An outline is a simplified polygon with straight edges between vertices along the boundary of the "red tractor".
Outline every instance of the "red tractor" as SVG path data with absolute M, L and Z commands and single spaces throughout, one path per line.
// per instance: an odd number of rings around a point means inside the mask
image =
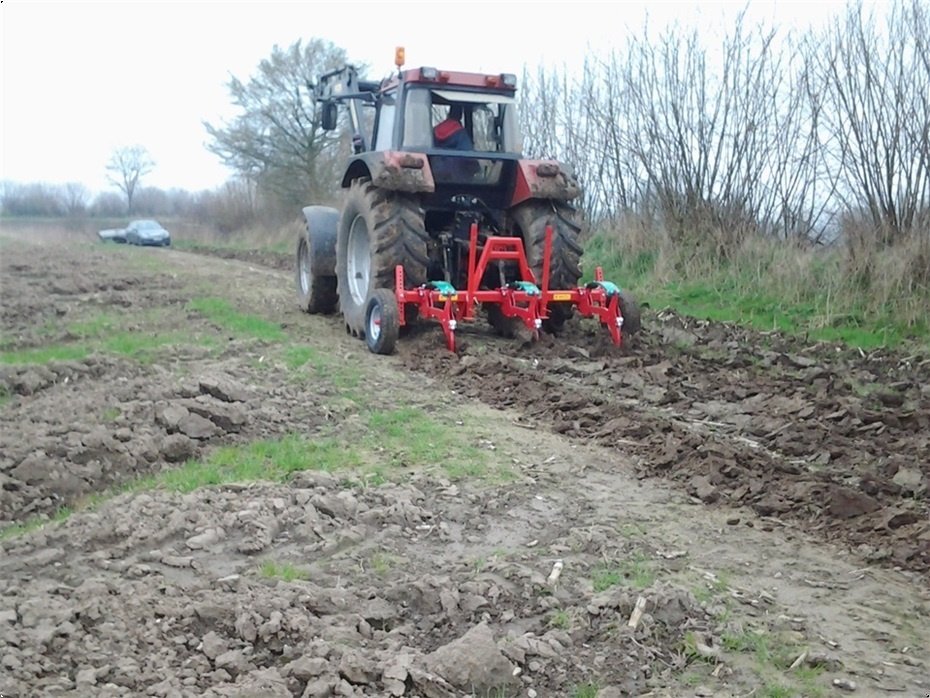
M 309 206 L 304 209 L 307 229 L 298 239 L 296 279 L 300 306 L 309 313 L 342 312 L 348 333 L 364 338 L 372 352 L 391 354 L 401 328 L 419 317 L 440 321 L 450 350 L 455 348 L 455 327 L 483 312 L 496 331 L 510 336 L 524 329 L 536 338 L 541 329 L 556 333 L 574 311 L 601 319 L 616 343 L 639 329 L 639 312 L 632 297 L 598 275 L 592 283 L 579 287 L 583 217 L 571 203 L 582 193 L 572 173 L 558 162 L 523 159 L 517 113 L 515 76 L 443 71 L 427 67 L 402 71 L 402 49 L 398 49 L 398 75 L 379 82 L 359 81 L 355 67 L 347 66 L 321 76 L 314 90 L 324 130 L 337 129 L 340 105 L 347 107 L 353 148 L 341 184 L 348 190 L 341 213 L 331 207 Z

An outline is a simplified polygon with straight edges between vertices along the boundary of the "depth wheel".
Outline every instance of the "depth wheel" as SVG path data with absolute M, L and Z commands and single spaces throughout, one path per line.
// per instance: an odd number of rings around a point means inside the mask
M 365 319 L 365 341 L 370 351 L 376 354 L 387 355 L 393 353 L 399 334 L 400 327 L 398 307 L 395 295 L 391 290 L 381 288 L 374 291 L 371 295 L 366 308 Z
M 619 294 L 620 311 L 623 317 L 622 334 L 625 340 L 639 333 L 641 329 L 641 313 L 639 305 L 633 295 L 626 291 L 621 290 Z

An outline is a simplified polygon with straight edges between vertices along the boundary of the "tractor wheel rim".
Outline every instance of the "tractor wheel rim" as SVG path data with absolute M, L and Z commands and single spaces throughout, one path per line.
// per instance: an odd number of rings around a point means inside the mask
M 382 321 L 380 307 L 376 306 L 371 309 L 369 317 L 368 328 L 368 334 L 373 341 L 377 342 L 381 333 L 381 325 Z
M 347 271 L 349 291 L 354 302 L 358 305 L 362 305 L 367 297 L 369 284 L 371 265 L 370 240 L 366 222 L 362 216 L 356 216 L 351 225 L 347 242 Z
M 309 257 L 307 246 L 305 242 L 302 242 L 300 246 L 299 263 L 299 275 L 301 290 L 304 294 L 308 293 L 310 286 L 310 280 Z

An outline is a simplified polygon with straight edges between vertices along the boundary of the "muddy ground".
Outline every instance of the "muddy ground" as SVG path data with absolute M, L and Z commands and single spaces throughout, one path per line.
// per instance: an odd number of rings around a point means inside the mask
M 638 343 L 617 353 L 588 322 L 572 322 L 563 335 L 530 346 L 496 338 L 482 325 L 461 332 L 459 354 L 446 353 L 437 327 L 418 329 L 392 357 L 373 357 L 333 319 L 297 312 L 285 259 L 260 255 L 241 261 L 178 252 L 109 246 L 64 233 L 26 235 L 5 227 L 0 236 L 3 304 L 0 381 L 0 695 L 427 696 L 657 696 L 922 695 L 929 691 L 930 546 L 930 361 L 927 356 L 852 351 L 651 312 Z M 291 477 L 188 488 L 175 488 L 163 473 L 267 444 L 295 443 L 305 455 Z M 381 425 L 385 416 L 402 417 L 399 435 Z M 320 444 L 358 457 L 345 464 Z

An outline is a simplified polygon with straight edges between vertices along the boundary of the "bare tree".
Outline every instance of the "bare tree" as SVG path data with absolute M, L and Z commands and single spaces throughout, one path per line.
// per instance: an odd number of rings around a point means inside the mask
M 106 167 L 108 180 L 120 189 L 126 197 L 128 215 L 132 213 L 134 197 L 141 179 L 153 169 L 155 163 L 151 158 L 147 150 L 141 145 L 119 147 L 114 151 Z
M 854 216 L 864 213 L 882 244 L 892 244 L 920 226 L 925 211 L 930 207 L 930 43 L 930 12 L 920 0 L 900 0 L 891 4 L 884 27 L 858 3 L 848 8 L 845 16 L 836 20 L 823 38 L 819 65 L 825 98 L 824 122 L 829 155 L 842 180 L 842 186 L 838 191 L 846 211 Z
M 275 46 L 270 57 L 261 61 L 255 74 L 246 83 L 233 76 L 227 85 L 233 102 L 240 112 L 231 122 L 222 125 L 204 124 L 212 142 L 207 146 L 242 178 L 256 183 L 288 206 L 297 206 L 330 198 L 337 189 L 336 169 L 340 153 L 340 135 L 322 130 L 310 87 L 320 74 L 347 63 L 345 52 L 327 41 L 312 39 L 305 44 L 299 41 L 284 49 Z
M 62 196 L 67 214 L 71 216 L 79 216 L 86 213 L 90 194 L 86 186 L 77 182 L 70 182 L 63 185 Z

